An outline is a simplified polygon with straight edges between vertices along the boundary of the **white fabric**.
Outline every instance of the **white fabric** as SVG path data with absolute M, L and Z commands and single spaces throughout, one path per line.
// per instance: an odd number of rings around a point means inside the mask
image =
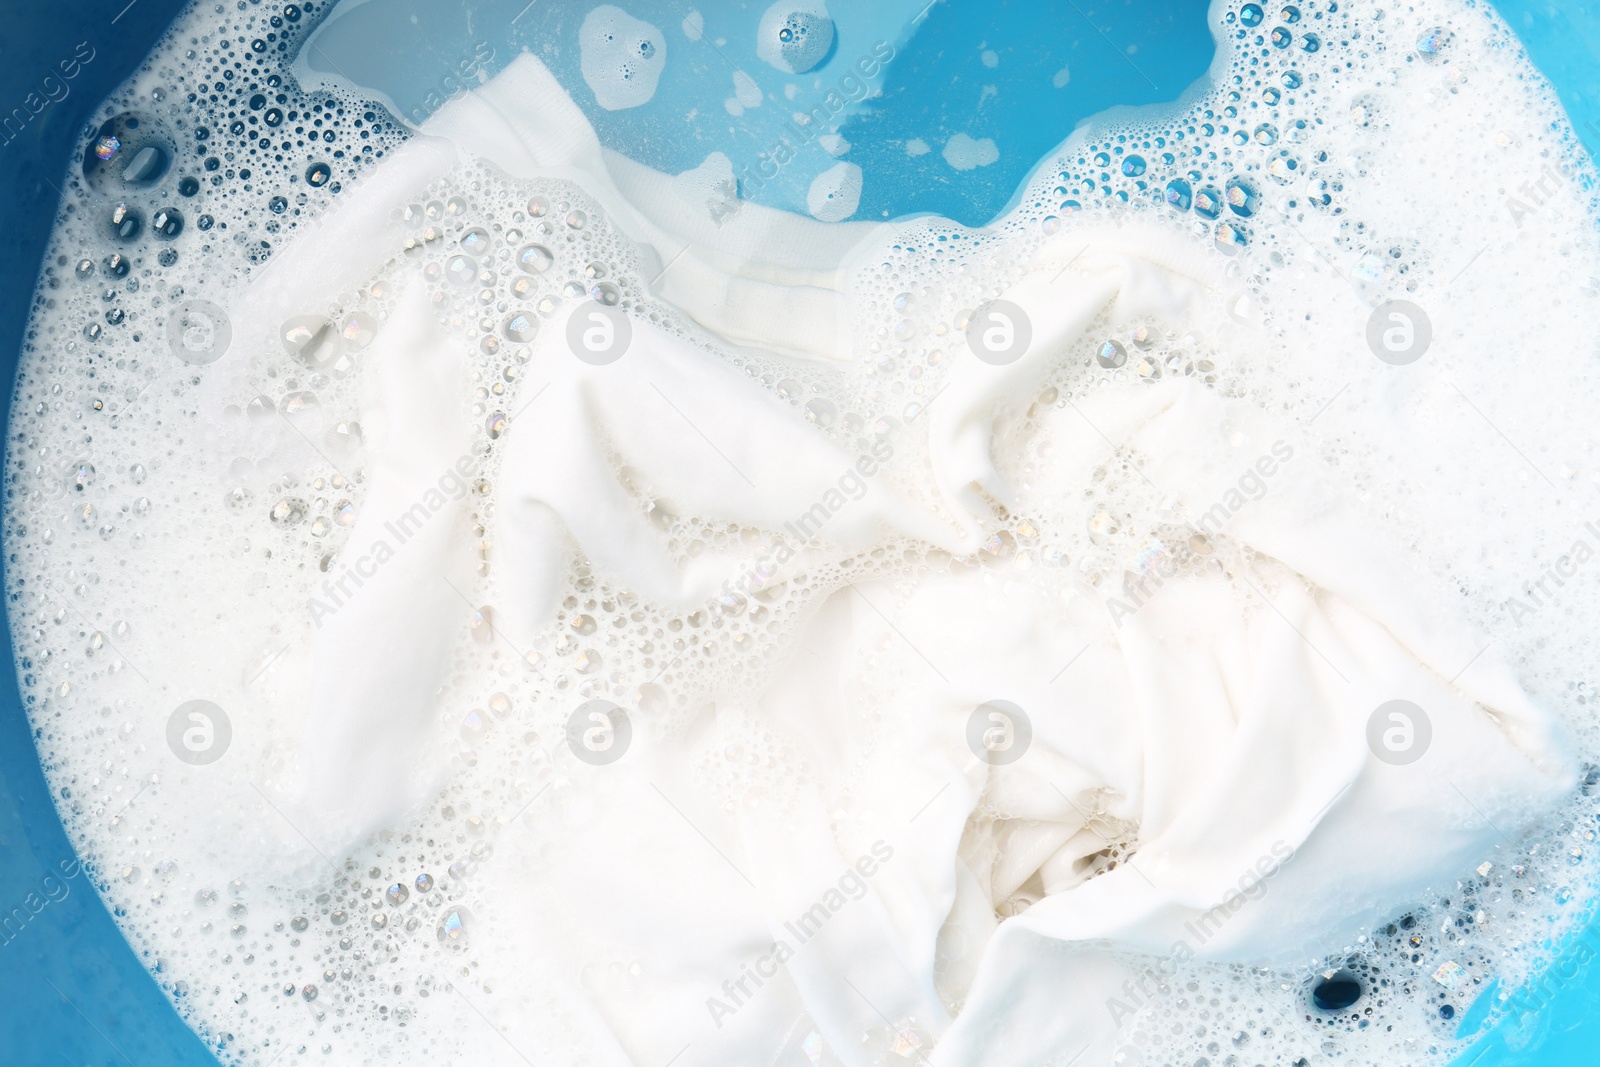
M 555 839 L 536 873 L 489 872 L 485 894 L 503 920 L 487 969 L 510 995 L 535 974 L 569 981 L 561 1016 L 591 1035 L 597 1063 L 659 1064 L 687 1045 L 682 1063 L 774 1063 L 783 1042 L 815 1023 L 839 1064 L 871 1063 L 862 1033 L 915 1024 L 936 1065 L 1034 1065 L 1088 1047 L 1085 1063 L 1109 1062 L 1124 984 L 1140 972 L 1127 951 L 1263 964 L 1303 958 L 1445 881 L 1572 786 L 1573 773 L 1549 715 L 1529 701 L 1507 668 L 1436 614 L 1386 546 L 1361 529 L 1353 502 L 1310 461 L 1231 521 L 1208 562 L 1172 577 L 1126 617 L 1058 571 L 1009 569 L 840 588 L 815 610 L 776 680 L 759 698 L 720 704 L 694 742 L 639 738 L 637 753 L 593 779 L 583 830 Z M 521 648 L 549 621 L 558 576 L 576 550 L 611 581 L 663 605 L 701 605 L 739 570 L 741 558 L 710 552 L 679 568 L 616 473 L 616 459 L 684 513 L 775 533 L 832 487 L 853 459 L 717 356 L 642 320 L 624 361 L 592 368 L 564 353 L 565 320 L 542 328 L 498 474 L 493 595 L 501 634 Z M 664 267 L 692 244 L 658 291 L 723 343 L 840 362 L 851 360 L 848 264 L 874 227 L 830 227 L 745 204 L 720 228 L 683 210 L 672 180 L 606 154 L 538 61 L 523 56 L 486 88 L 452 104 L 283 255 L 237 309 L 243 332 L 270 337 L 285 316 L 326 307 L 397 252 L 392 212 L 464 156 L 486 157 L 513 174 L 574 177 Z M 906 471 L 927 464 L 921 487 L 899 494 L 875 480 L 808 551 L 816 563 L 900 534 L 962 552 L 979 544 L 989 501 L 1014 502 L 993 455 L 995 431 L 1099 316 L 1181 318 L 1215 293 L 1208 260 L 1179 237 L 1131 229 L 1064 232 L 1004 296 L 1029 312 L 1035 340 L 1024 360 L 994 368 L 960 349 L 943 393 L 896 444 Z M 453 501 L 354 602 L 317 628 L 304 804 L 325 814 L 321 833 L 346 844 L 399 818 L 442 780 L 426 742 L 448 643 L 466 618 L 465 505 Z M 1112 439 L 1139 453 L 1149 479 L 1196 516 L 1238 476 L 1228 441 L 1245 425 L 1258 443 L 1294 433 L 1189 381 L 1108 391 L 1042 418 L 1060 460 L 1030 492 L 1070 498 Z M 367 358 L 383 385 L 369 414 L 371 488 L 350 544 L 363 545 L 462 456 L 467 438 L 451 421 L 468 400 L 462 343 L 441 329 L 414 283 Z M 729 815 L 696 791 L 696 754 L 750 721 L 788 745 L 805 771 L 783 797 Z M 706 1002 L 766 951 L 879 841 L 893 852 L 825 928 L 720 1025 Z M 992 698 L 1019 704 L 1034 724 L 1033 749 L 1016 766 L 987 768 L 966 749 L 967 715 Z M 1366 747 L 1367 716 L 1394 697 L 1424 706 L 1433 724 L 1432 750 L 1410 767 L 1380 763 Z M 647 958 L 650 973 L 628 994 L 576 980 L 597 952 Z M 1107 844 L 1084 819 L 1096 809 L 1137 837 L 1132 860 L 1094 878 L 1085 868 Z M 1254 873 L 1264 887 L 1201 942 L 1190 929 Z M 1021 916 L 998 922 L 995 907 L 1032 885 L 1038 896 Z M 980 801 L 1010 813 L 1004 821 L 972 817 Z

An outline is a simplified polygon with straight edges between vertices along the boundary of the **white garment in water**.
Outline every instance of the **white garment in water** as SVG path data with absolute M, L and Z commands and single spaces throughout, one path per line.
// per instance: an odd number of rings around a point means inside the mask
M 484 864 L 476 955 L 500 1021 L 554 1017 L 588 1034 L 596 1063 L 787 1064 L 815 1025 L 827 1044 L 810 1062 L 869 1064 L 886 1049 L 921 1047 L 940 1066 L 1108 1063 L 1119 1027 L 1175 959 L 1287 965 L 1328 950 L 1458 874 L 1498 836 L 1534 819 L 1574 784 L 1553 723 L 1497 660 L 1415 587 L 1397 549 L 1362 528 L 1347 488 L 1295 448 L 1297 428 L 1193 378 L 1115 388 L 1032 414 L 1027 447 L 1050 441 L 1050 460 L 1018 487 L 998 451 L 1049 375 L 1097 321 L 1185 323 L 1220 305 L 1218 259 L 1176 230 L 1063 226 L 1001 295 L 1027 312 L 1034 338 L 1024 358 L 994 367 L 955 339 L 948 378 L 920 414 L 895 427 L 873 470 L 693 336 L 635 314 L 626 356 L 602 367 L 572 357 L 565 320 L 591 306 L 572 301 L 538 330 L 494 480 L 493 567 L 485 583 L 471 574 L 470 500 L 450 502 L 345 608 L 313 628 L 315 668 L 298 806 L 324 849 L 343 851 L 427 801 L 448 774 L 429 741 L 465 605 L 492 603 L 495 639 L 525 650 L 550 626 L 574 559 L 648 603 L 691 612 L 748 580 L 749 544 L 671 553 L 639 503 L 637 487 L 710 525 L 759 530 L 782 578 L 914 543 L 969 557 L 984 543 L 994 509 L 1076 498 L 1115 445 L 1171 510 L 1175 530 L 1124 588 L 1094 590 L 1043 567 L 928 570 L 826 587 L 758 693 L 732 687 L 684 731 L 638 730 L 625 758 L 581 773 L 582 818 L 552 830 L 537 858 Z M 853 336 L 850 280 L 886 239 L 887 227 L 820 224 L 747 204 L 717 219 L 691 198 L 699 178 L 667 178 L 606 151 L 539 61 L 524 55 L 485 88 L 454 102 L 273 263 L 236 307 L 241 336 L 269 336 L 288 315 L 324 311 L 400 253 L 398 210 L 477 159 L 519 178 L 569 178 L 637 248 L 640 277 L 724 349 L 845 367 L 864 356 Z M 365 360 L 380 382 L 367 413 L 371 488 L 349 545 L 372 542 L 467 453 L 468 353 L 402 265 L 399 299 Z M 754 734 L 772 739 L 793 763 L 757 772 L 748 804 L 720 807 L 695 776 L 704 752 Z M 1413 765 L 1389 765 L 1368 748 L 1368 718 L 1395 698 L 1427 709 L 1432 748 Z M 1000 699 L 1025 711 L 1032 741 L 1016 763 L 982 762 L 966 741 L 974 709 Z M 808 544 L 786 527 L 832 493 L 853 495 Z M 1245 508 L 1239 491 L 1241 435 L 1258 480 L 1294 467 Z M 643 975 L 612 983 L 608 960 L 643 959 Z

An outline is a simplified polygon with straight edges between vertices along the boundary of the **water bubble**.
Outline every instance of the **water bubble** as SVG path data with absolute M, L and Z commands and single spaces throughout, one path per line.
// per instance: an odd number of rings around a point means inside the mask
M 1181 179 L 1172 179 L 1165 188 L 1165 201 L 1177 211 L 1188 211 L 1194 202 L 1193 194 L 1189 183 Z
M 94 466 L 87 460 L 83 460 L 74 464 L 69 468 L 66 481 L 69 489 L 80 492 L 84 491 L 94 480 L 96 471 Z
M 450 257 L 445 263 L 445 274 L 449 281 L 458 286 L 470 286 L 476 282 L 478 270 L 478 264 L 470 256 L 458 254 Z
M 829 427 L 834 423 L 837 413 L 837 407 L 832 401 L 819 397 L 810 399 L 803 405 L 802 410 L 807 420 L 823 428 Z
M 378 328 L 378 323 L 372 315 L 360 311 L 347 314 L 339 323 L 339 335 L 342 339 L 346 348 L 351 351 L 358 351 L 367 347 L 375 338 Z
M 155 213 L 151 220 L 152 231 L 158 236 L 167 239 L 174 238 L 182 232 L 184 224 L 183 216 L 176 208 L 162 208 Z
M 1259 205 L 1259 194 L 1254 184 L 1243 178 L 1235 177 L 1227 182 L 1225 188 L 1225 199 L 1230 209 L 1238 216 L 1248 218 L 1255 214 Z
M 1224 221 L 1217 224 L 1214 234 L 1214 248 L 1227 255 L 1234 255 L 1248 243 L 1249 233 L 1246 228 L 1236 222 Z
M 1355 1004 L 1363 994 L 1363 987 L 1358 977 L 1348 969 L 1342 968 L 1337 970 L 1325 972 L 1311 985 L 1310 998 L 1314 1007 L 1323 1012 L 1341 1011 Z
M 317 316 L 297 316 L 286 321 L 280 329 L 280 340 L 287 352 L 308 367 L 322 368 L 331 362 L 338 354 L 338 335 L 330 321 Z
M 1127 355 L 1126 349 L 1118 340 L 1107 340 L 1097 349 L 1096 360 L 1100 367 L 1107 369 L 1114 369 L 1122 367 L 1126 363 Z
M 1122 161 L 1121 168 L 1123 175 L 1130 177 L 1137 177 L 1144 174 L 1146 170 L 1146 161 L 1142 156 L 1130 154 Z
M 139 210 L 124 202 L 119 202 L 111 210 L 108 216 L 109 232 L 113 239 L 126 243 L 136 239 L 143 230 L 143 215 Z
M 393 907 L 397 907 L 404 903 L 409 898 L 409 891 L 403 883 L 394 883 L 387 888 L 384 895 L 387 903 Z
M 315 414 L 320 408 L 320 400 L 314 392 L 307 390 L 296 390 L 285 394 L 278 406 L 280 412 L 291 419 Z
M 91 187 L 100 192 L 116 195 L 121 190 L 150 188 L 162 180 L 170 168 L 174 155 L 172 143 L 159 124 L 146 116 L 130 112 L 118 115 L 101 125 L 85 153 L 83 167 L 85 177 Z
M 270 520 L 273 524 L 288 528 L 297 525 L 307 517 L 307 505 L 304 500 L 294 497 L 283 497 L 274 504 L 270 510 L 269 515 Z
M 1248 3 L 1241 8 L 1239 15 L 1239 20 L 1242 25 L 1252 28 L 1261 25 L 1264 19 L 1264 12 L 1260 5 L 1253 3 Z
M 464 251 L 473 256 L 482 256 L 489 249 L 491 242 L 488 231 L 481 227 L 474 227 L 464 232 L 459 241 L 460 245 Z
M 1287 184 L 1295 175 L 1299 166 L 1299 161 L 1285 152 L 1281 152 L 1268 163 L 1268 173 L 1278 184 Z
M 550 250 L 541 245 L 533 244 L 522 248 L 518 254 L 518 265 L 523 271 L 533 274 L 541 274 L 549 270 L 553 264 L 554 258 Z
M 470 913 L 464 908 L 455 908 L 446 913 L 440 920 L 436 931 L 439 942 L 447 946 L 464 946 L 468 941 L 472 921 Z
M 1280 26 L 1274 28 L 1270 36 L 1270 40 L 1273 46 L 1280 49 L 1286 48 L 1292 43 L 1293 37 L 1292 33 L 1285 27 Z
M 330 181 L 332 174 L 332 169 L 327 163 L 317 162 L 310 165 L 305 172 L 305 181 L 312 187 L 319 188 L 325 185 Z
M 1424 60 L 1431 62 L 1436 60 L 1452 41 L 1453 35 L 1447 30 L 1441 27 L 1432 27 L 1418 36 L 1416 45 L 1417 51 Z

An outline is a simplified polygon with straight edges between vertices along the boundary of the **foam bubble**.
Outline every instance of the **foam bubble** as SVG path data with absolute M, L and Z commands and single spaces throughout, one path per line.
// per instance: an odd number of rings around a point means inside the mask
M 826 59 L 833 47 L 835 28 L 825 5 L 820 2 L 796 3 L 791 0 L 778 0 L 763 13 L 757 29 L 757 54 L 768 64 L 785 73 L 798 74 L 812 70 Z
M 963 132 L 959 132 L 947 140 L 942 153 L 945 162 L 958 171 L 967 171 L 992 164 L 999 159 L 999 151 L 993 139 L 989 138 L 975 139 Z
M 641 106 L 652 99 L 666 62 L 665 38 L 657 27 L 634 17 L 615 5 L 603 4 L 592 9 L 585 17 L 579 32 L 580 64 L 583 77 L 600 106 L 608 110 L 621 110 Z
M 826 222 L 839 222 L 854 214 L 859 204 L 863 179 L 860 167 L 851 163 L 838 163 L 818 174 L 809 187 L 807 199 L 808 210 L 816 219 Z

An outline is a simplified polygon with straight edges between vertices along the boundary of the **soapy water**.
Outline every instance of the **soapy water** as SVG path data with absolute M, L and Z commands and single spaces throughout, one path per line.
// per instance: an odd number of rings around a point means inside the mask
M 7 535 L 19 674 L 59 808 L 102 893 L 179 1008 L 227 1062 L 370 1062 L 404 1053 L 457 1062 L 1035 1062 L 978 1023 L 1033 1024 L 1054 1062 L 1178 1063 L 1444 1062 L 1466 1045 L 1459 1021 L 1525 1024 L 1520 988 L 1593 906 L 1595 783 L 1587 662 L 1599 468 L 1585 433 L 1597 292 L 1592 175 L 1559 108 L 1498 20 L 1474 7 L 1445 3 L 1352 12 L 1343 5 L 1216 5 L 1211 20 L 1226 55 L 1210 90 L 1180 111 L 1087 128 L 1037 171 L 1013 214 L 981 232 L 930 219 L 853 231 L 836 261 L 837 321 L 795 313 L 789 278 L 831 273 L 660 235 L 782 224 L 609 160 L 610 178 L 580 151 L 518 171 L 464 111 L 434 129 L 462 150 L 428 169 L 399 125 L 358 99 L 301 95 L 284 73 L 315 9 L 193 11 L 107 110 L 74 176 L 39 293 L 14 409 Z M 1389 691 L 1360 711 L 1361 754 L 1412 778 L 1354 777 L 1295 838 L 1262 836 L 1186 887 L 1194 912 L 1177 937 L 1122 930 L 1089 976 L 996 933 L 1107 887 L 1162 880 L 1153 800 L 1141 811 L 1109 768 L 1050 815 L 1039 797 L 1130 740 L 1041 695 L 1103 667 L 1105 643 L 1149 625 L 1175 642 L 1140 662 L 1193 684 L 1173 706 L 1205 706 L 1181 637 L 1184 618 L 1261 639 L 1303 591 L 1341 588 L 1297 536 L 1331 515 L 1393 556 L 1409 600 L 1485 635 L 1419 670 L 1432 699 Z M 931 846 L 913 828 L 942 818 L 955 834 L 932 859 L 966 871 L 939 915 L 920 1001 L 889 976 L 831 1018 L 821 936 L 893 910 Z M 1511 736 L 1519 714 L 1483 672 L 1498 660 L 1565 731 L 1544 783 L 1519 804 L 1492 775 L 1428 779 L 1477 700 Z M 600 8 L 594 91 L 643 104 L 669 50 L 660 30 Z M 932 732 L 968 763 L 948 778 L 895 777 L 928 754 L 919 726 L 972 658 L 1016 667 Z M 1360 620 L 1308 610 L 1295 634 L 1308 671 L 1350 671 L 1347 647 L 1379 648 Z M 761 871 L 795 876 L 764 941 L 741 934 L 706 958 L 661 928 L 746 929 L 744 883 L 777 893 Z M 761 834 L 807 852 L 804 805 L 829 779 L 827 728 L 847 747 L 823 822 L 825 879 L 764 854 Z M 1336 836 L 1337 813 L 1383 781 L 1426 782 L 1430 800 Z M 1051 1034 L 1024 990 L 994 980 L 1008 964 L 1040 988 L 1073 990 L 1087 1037 Z M 1054 314 L 1110 271 L 1123 289 L 1064 336 Z M 1303 907 L 1318 921 L 1261 946 L 1261 916 Z M 639 884 L 599 887 L 576 859 L 589 851 Z M 726 283 L 772 322 L 706 296 L 707 278 Z M 1037 855 L 1036 827 L 1065 819 L 1080 830 Z M 373 208 L 374 229 L 337 227 L 344 200 Z M 1361 873 L 1320 897 L 1299 871 Z M 1494 765 L 1541 747 L 1526 739 L 1479 751 Z M 797 657 L 839 666 L 837 676 L 796 674 Z M 769 510 L 739 487 L 784 485 Z M 1425 838 L 1471 839 L 1448 858 Z M 649 877 L 626 857 L 672 858 Z M 549 88 L 524 68 L 511 89 Z

